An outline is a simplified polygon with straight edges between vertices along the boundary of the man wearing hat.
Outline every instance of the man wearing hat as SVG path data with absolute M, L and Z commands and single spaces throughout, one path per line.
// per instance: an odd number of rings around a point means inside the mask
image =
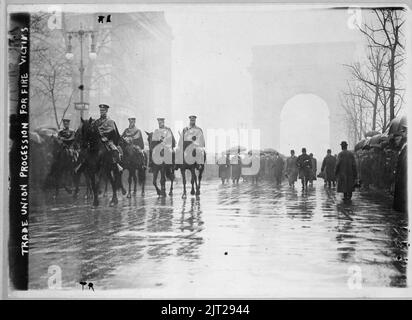
M 135 126 L 136 118 L 134 117 L 130 117 L 129 119 L 128 117 L 129 123 L 129 127 L 125 129 L 121 137 L 125 139 L 126 142 L 130 143 L 134 146 L 140 151 L 144 150 L 144 146 L 143 137 L 140 129 L 139 129 Z
M 337 179 L 337 191 L 344 194 L 343 200 L 350 200 L 353 192 L 357 177 L 357 170 L 355 158 L 353 153 L 347 150 L 348 145 L 346 141 L 342 141 L 340 145 L 341 145 L 342 151 L 338 154 L 337 161 L 335 169 L 335 175 Z
M 116 125 L 114 121 L 107 116 L 109 106 L 105 104 L 99 104 L 100 114 L 100 118 L 96 120 L 96 124 L 101 137 L 101 140 L 105 146 L 107 150 L 111 152 L 113 156 L 113 162 L 116 163 L 120 171 L 123 171 L 122 167 L 119 165 L 121 154 L 120 148 L 118 147 L 119 141 L 120 136 Z
M 301 179 L 302 185 L 302 191 L 307 190 L 308 182 L 311 176 L 312 172 L 312 162 L 310 157 L 307 153 L 307 152 L 306 148 L 302 148 L 302 154 L 298 156 L 297 161 L 296 159 L 296 164 L 299 170 L 299 178 Z
M 199 147 L 204 148 L 205 146 L 205 142 L 203 132 L 201 128 L 196 125 L 196 121 L 197 117 L 198 116 L 192 115 L 190 116 L 189 117 L 189 126 L 184 128 L 183 131 L 183 135 L 184 141 L 191 141 L 199 146 Z
M 154 130 L 152 137 L 152 141 L 158 141 L 164 145 L 165 149 L 169 149 L 172 153 L 176 145 L 176 143 L 172 130 L 168 127 L 165 126 L 165 118 L 161 117 L 159 117 L 158 119 L 157 117 L 158 124 L 158 128 Z M 152 156 L 150 153 L 149 166 L 150 167 L 152 167 L 153 161 Z
M 66 147 L 70 148 L 72 145 L 74 141 L 75 137 L 75 131 L 71 129 L 70 128 L 70 119 L 64 118 L 63 120 L 62 118 L 63 125 L 63 129 L 58 132 L 58 136 L 59 140 L 63 142 Z
M 323 160 L 321 168 L 321 172 L 323 173 L 324 180 L 326 185 L 330 188 L 332 187 L 332 183 L 335 179 L 335 173 L 336 159 L 333 155 L 332 157 L 331 149 L 329 149 L 328 148 L 326 157 Z

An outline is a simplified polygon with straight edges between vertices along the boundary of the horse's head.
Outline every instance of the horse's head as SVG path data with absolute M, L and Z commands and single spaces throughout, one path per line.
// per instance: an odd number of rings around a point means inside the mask
M 152 142 L 153 132 L 149 132 L 145 131 L 146 135 L 147 133 L 147 139 L 150 150 L 152 147 Z
M 94 125 L 95 121 L 90 117 L 90 118 L 85 120 L 81 119 L 81 135 L 84 140 L 91 141 L 96 140 L 97 137 L 99 137 L 99 134 L 97 126 Z
M 97 145 L 100 141 L 100 136 L 98 128 L 96 124 L 95 125 L 95 120 L 90 117 L 90 118 L 85 120 L 81 118 L 81 124 L 79 130 L 80 144 L 83 146 L 87 146 L 92 147 Z

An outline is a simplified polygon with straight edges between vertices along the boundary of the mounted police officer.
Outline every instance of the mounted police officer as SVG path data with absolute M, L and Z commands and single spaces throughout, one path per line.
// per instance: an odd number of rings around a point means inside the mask
M 152 135 L 152 141 L 157 141 L 161 144 L 163 145 L 165 151 L 168 152 L 173 152 L 174 149 L 176 145 L 176 141 L 173 134 L 172 130 L 168 127 L 165 126 L 165 118 L 161 117 L 157 118 L 159 128 L 155 129 Z M 149 161 L 149 167 L 152 168 L 153 162 L 152 154 L 150 154 Z M 163 152 L 160 153 L 165 156 Z
M 70 128 L 70 119 L 64 118 L 63 120 L 62 118 L 63 125 L 63 129 L 58 132 L 58 138 L 64 145 L 65 146 L 69 148 L 72 146 L 75 138 L 75 131 L 71 129 Z
M 189 126 L 184 128 L 183 131 L 183 135 L 184 141 L 188 141 L 190 140 L 194 143 L 198 145 L 199 147 L 204 148 L 205 146 L 205 142 L 203 132 L 201 128 L 196 125 L 196 121 L 197 117 L 198 116 L 192 115 L 190 116 L 189 117 L 190 121 L 189 122 Z
M 101 138 L 101 140 L 108 151 L 112 153 L 113 161 L 117 166 L 120 171 L 124 170 L 119 163 L 121 160 L 121 150 L 118 146 L 119 142 L 119 138 L 120 136 L 115 122 L 107 116 L 109 106 L 105 104 L 99 104 L 100 114 L 100 118 L 95 121 L 95 124 L 98 128 Z
M 75 149 L 74 143 L 75 139 L 75 131 L 70 128 L 70 119 L 64 118 L 63 120 L 62 118 L 63 125 L 63 129 L 58 132 L 58 140 L 62 143 L 64 148 L 69 156 L 71 156 L 73 161 L 77 161 L 78 157 L 78 153 Z
M 143 151 L 144 147 L 143 137 L 140 129 L 139 129 L 135 126 L 136 118 L 134 117 L 130 117 L 129 119 L 128 117 L 129 123 L 129 127 L 125 129 L 122 135 L 121 136 L 127 143 L 131 143 L 134 146 L 140 151 Z

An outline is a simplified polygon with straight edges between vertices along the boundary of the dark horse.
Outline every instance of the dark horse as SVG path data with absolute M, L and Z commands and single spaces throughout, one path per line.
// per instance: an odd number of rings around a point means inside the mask
M 93 206 L 98 206 L 99 202 L 98 199 L 99 177 L 107 177 L 111 183 L 113 194 L 110 202 L 110 206 L 116 205 L 118 203 L 117 192 L 118 186 L 121 186 L 121 172 L 114 161 L 111 152 L 107 150 L 104 144 L 101 140 L 101 137 L 96 124 L 94 120 L 91 118 L 88 120 L 81 119 L 80 137 L 81 141 L 81 151 L 83 155 L 82 170 L 87 177 L 87 179 L 90 183 L 93 194 Z
M 152 160 L 153 184 L 156 189 L 157 194 L 160 196 L 166 196 L 166 178 L 170 180 L 171 182 L 169 194 L 171 197 L 173 194 L 173 183 L 175 178 L 174 173 L 174 154 L 173 150 L 169 150 L 169 152 L 172 152 L 172 159 L 171 163 L 165 163 L 157 164 Z M 161 142 L 152 140 L 153 132 L 145 132 L 148 136 L 149 150 L 150 157 L 152 157 L 152 153 L 154 148 Z M 157 178 L 160 171 L 161 176 L 160 180 L 161 188 L 159 190 L 157 183 Z
M 133 195 L 136 195 L 137 180 L 141 186 L 141 195 L 143 196 L 145 193 L 146 167 L 147 163 L 147 159 L 146 155 L 143 151 L 139 151 L 136 146 L 122 138 L 120 138 L 120 145 L 123 151 L 123 159 L 122 164 L 124 169 L 127 169 L 129 173 L 128 178 L 128 190 L 127 197 L 131 199 L 131 189 L 132 179 L 134 184 Z
M 191 195 L 200 195 L 200 191 L 202 175 L 205 167 L 206 159 L 206 153 L 204 149 L 200 147 L 195 145 L 194 141 L 185 141 L 181 133 L 179 132 L 180 137 L 179 140 L 177 154 L 178 154 L 179 164 L 176 165 L 176 170 L 180 169 L 182 178 L 183 186 L 183 191 L 182 198 L 186 198 L 186 178 L 185 171 L 188 170 L 191 172 Z M 189 157 L 191 154 L 191 161 L 189 161 Z M 199 173 L 196 176 L 196 170 Z
M 74 148 L 70 148 L 64 144 L 61 140 L 54 136 L 49 139 L 51 149 L 52 159 L 50 170 L 45 182 L 44 188 L 47 189 L 48 186 L 52 185 L 55 190 L 53 197 L 57 198 L 59 191 L 60 185 L 63 185 L 66 191 L 71 194 L 72 192 L 71 187 L 66 186 L 66 182 L 73 183 L 74 179 L 74 170 L 75 166 L 78 156 L 78 151 Z

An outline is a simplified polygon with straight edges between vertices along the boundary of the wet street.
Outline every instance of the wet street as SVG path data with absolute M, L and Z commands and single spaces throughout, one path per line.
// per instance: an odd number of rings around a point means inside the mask
M 48 289 L 48 268 L 53 265 L 61 268 L 62 288 L 82 290 L 79 281 L 93 282 L 96 291 L 126 289 L 133 289 L 137 297 L 271 297 L 283 292 L 296 292 L 318 288 L 335 291 L 346 290 L 352 285 L 370 288 L 406 287 L 407 221 L 403 215 L 391 210 L 391 200 L 382 194 L 356 192 L 351 202 L 343 203 L 341 194 L 323 187 L 323 181 L 317 181 L 307 194 L 302 193 L 299 185 L 293 190 L 284 181 L 282 187 L 275 187 L 272 183 L 262 182 L 257 186 L 244 182 L 237 185 L 221 185 L 217 179 L 203 182 L 201 196 L 197 199 L 189 194 L 186 200 L 181 199 L 181 183 L 176 184 L 174 197 L 158 198 L 149 182 L 144 198 L 139 194 L 131 199 L 121 198 L 117 207 L 108 207 L 109 198 L 102 198 L 99 209 L 92 209 L 90 203 L 82 199 L 74 200 L 63 191 L 58 201 L 32 201 L 30 217 L 30 289 Z

